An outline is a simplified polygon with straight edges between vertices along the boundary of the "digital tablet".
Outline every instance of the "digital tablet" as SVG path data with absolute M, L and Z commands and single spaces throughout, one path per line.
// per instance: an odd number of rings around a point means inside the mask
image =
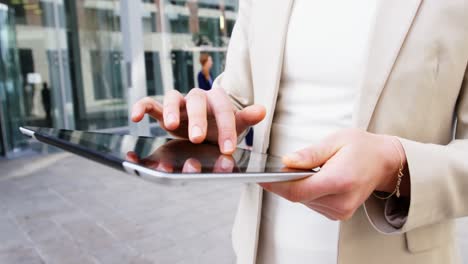
M 31 127 L 20 127 L 21 132 L 25 135 L 32 137 L 42 142 L 89 159 L 147 180 L 165 184 L 184 183 L 198 181 L 262 182 L 273 182 L 295 180 L 310 176 L 317 171 L 311 170 L 296 170 L 285 168 L 279 157 L 275 157 L 249 151 L 244 149 L 238 148 L 232 156 L 221 154 L 217 145 L 205 143 L 201 144 L 194 144 L 187 140 L 156 137 L 137 137 L 133 136 L 69 130 Z

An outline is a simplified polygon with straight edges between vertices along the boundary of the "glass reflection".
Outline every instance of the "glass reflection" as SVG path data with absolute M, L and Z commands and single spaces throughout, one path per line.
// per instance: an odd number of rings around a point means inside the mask
M 257 173 L 264 172 L 304 172 L 299 170 L 285 169 L 280 158 L 252 152 L 239 148 L 231 157 L 221 154 L 217 145 L 211 144 L 194 144 L 186 140 L 148 137 L 136 137 L 128 135 L 122 135 L 41 128 L 27 128 L 37 132 L 36 137 L 40 140 L 78 154 L 98 161 L 113 167 L 121 168 L 122 162 L 127 161 L 138 164 L 151 169 L 164 172 L 201 173 L 224 173 L 247 172 Z M 75 146 L 68 149 L 67 146 Z
M 217 145 L 207 144 L 193 144 L 186 140 L 180 140 L 174 139 L 167 142 L 159 147 L 148 156 L 141 156 L 133 151 L 127 153 L 127 160 L 155 170 L 171 173 L 200 173 L 204 172 L 225 173 L 239 172 L 239 166 L 245 169 L 245 164 L 240 164 L 241 161 L 245 163 L 248 157 L 234 159 L 240 154 L 249 156 L 247 152 L 242 153 L 241 149 L 233 156 L 229 156 L 221 154 Z

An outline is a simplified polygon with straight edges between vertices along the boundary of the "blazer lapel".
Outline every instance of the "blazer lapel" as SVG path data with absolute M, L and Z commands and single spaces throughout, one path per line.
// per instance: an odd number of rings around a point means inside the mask
M 378 10 L 374 28 L 369 47 L 369 54 L 360 94 L 359 101 L 356 105 L 356 109 L 354 117 L 354 121 L 358 128 L 368 129 L 376 105 L 391 73 L 399 53 L 421 4 L 422 0 L 393 0 L 391 1 L 381 1 Z
M 256 103 L 266 106 L 267 111 L 267 115 L 264 121 L 263 121 L 255 127 L 254 140 L 254 150 L 264 153 L 267 151 L 269 143 L 269 134 L 275 108 L 282 69 L 285 43 L 287 34 L 288 26 L 293 0 L 269 0 L 265 1 L 258 1 L 257 5 L 259 8 L 255 13 L 256 18 L 253 27 L 251 46 L 252 75 L 255 95 L 254 95 Z
M 253 147 L 255 151 L 264 153 L 268 150 L 269 142 L 270 130 L 276 103 L 283 62 L 284 49 L 287 33 L 291 9 L 294 0 L 257 0 L 255 9 L 255 23 L 252 24 L 252 30 L 250 51 L 255 103 L 260 104 L 266 107 L 267 113 L 265 120 L 255 126 L 254 139 L 254 145 Z M 245 207 L 242 214 L 245 215 L 243 243 L 246 249 L 242 254 L 238 254 L 238 258 L 237 263 L 256 263 L 257 254 L 263 191 L 257 184 L 247 184 L 245 197 L 249 205 Z

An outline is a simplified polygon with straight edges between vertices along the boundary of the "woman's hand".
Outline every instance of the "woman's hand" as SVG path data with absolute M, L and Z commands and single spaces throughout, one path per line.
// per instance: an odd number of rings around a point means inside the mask
M 141 121 L 145 114 L 148 114 L 159 121 L 161 127 L 173 135 L 182 138 L 187 138 L 193 143 L 200 143 L 206 140 L 211 142 L 218 143 L 223 154 L 231 154 L 235 151 L 237 142 L 237 136 L 248 128 L 262 121 L 265 116 L 265 108 L 258 105 L 253 105 L 245 108 L 239 111 L 235 110 L 227 94 L 221 89 L 213 89 L 208 92 L 194 87 L 185 98 L 177 91 L 173 90 L 167 93 L 164 99 L 164 106 L 149 97 L 142 99 L 133 106 L 132 113 L 132 121 L 137 122 Z
M 283 158 L 285 165 L 292 168 L 303 169 L 310 169 L 322 166 L 319 172 L 308 178 L 297 181 L 278 183 L 269 183 L 261 184 L 262 187 L 291 201 L 301 203 L 333 220 L 346 220 L 352 217 L 357 208 L 362 205 L 374 190 L 392 193 L 395 189 L 401 164 L 406 167 L 406 158 L 404 150 L 400 142 L 394 137 L 382 135 L 378 135 L 355 129 L 348 129 L 339 132 L 327 138 L 317 145 L 299 151 Z M 409 196 L 409 176 L 405 173 L 400 189 L 403 196 Z

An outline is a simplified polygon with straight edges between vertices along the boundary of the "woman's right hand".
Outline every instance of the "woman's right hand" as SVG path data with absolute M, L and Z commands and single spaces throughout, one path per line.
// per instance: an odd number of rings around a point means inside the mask
M 220 150 L 223 154 L 231 154 L 235 151 L 237 142 L 237 136 L 247 129 L 263 120 L 265 116 L 265 107 L 258 105 L 249 106 L 241 110 L 236 110 L 232 104 L 227 94 L 221 89 L 213 89 L 209 91 L 205 91 L 194 87 L 184 98 L 177 90 L 172 90 L 165 95 L 163 105 L 151 98 L 147 97 L 140 100 L 133 106 L 132 113 L 132 121 L 137 122 L 141 121 L 145 114 L 148 114 L 159 122 L 161 127 L 173 135 L 182 138 L 187 138 L 193 143 L 200 143 L 207 141 L 218 143 Z

